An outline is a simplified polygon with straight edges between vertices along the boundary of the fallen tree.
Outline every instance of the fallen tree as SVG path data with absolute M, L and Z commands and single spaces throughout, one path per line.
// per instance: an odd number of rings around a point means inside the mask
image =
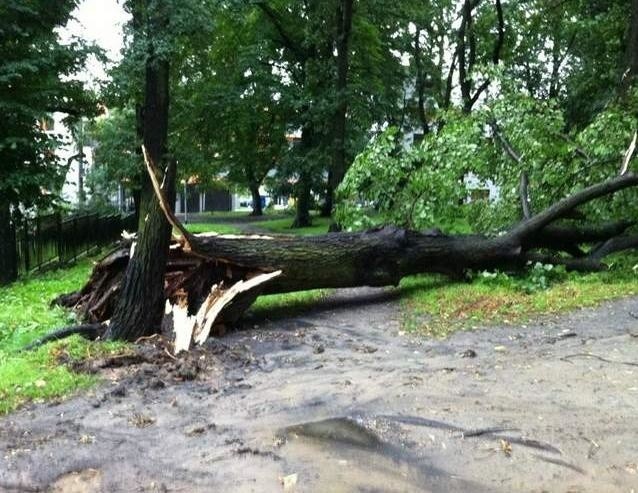
M 636 222 L 626 220 L 596 225 L 582 225 L 582 217 L 577 224 L 569 217 L 579 217 L 577 208 L 591 201 L 638 185 L 638 174 L 628 173 L 579 191 L 535 215 L 531 213 L 525 176 L 521 181 L 521 197 L 524 219 L 500 236 L 464 235 L 447 235 L 437 230 L 418 232 L 390 226 L 358 233 L 330 233 L 313 237 L 245 235 L 190 234 L 175 218 L 157 180 L 153 164 L 146 154 L 147 167 L 161 207 L 170 223 L 182 233 L 172 241 L 164 281 L 166 304 L 165 321 L 172 324 L 176 334 L 176 350 L 186 349 L 193 341 L 201 343 L 213 332 L 237 321 L 259 295 L 323 288 L 397 285 L 403 277 L 421 273 L 438 273 L 459 279 L 469 270 L 475 271 L 493 269 L 521 271 L 531 262 L 561 264 L 578 271 L 594 271 L 606 268 L 603 259 L 611 253 L 638 247 L 638 234 L 626 233 Z M 83 335 L 103 335 L 119 298 L 122 279 L 128 263 L 135 254 L 135 240 L 131 237 L 96 265 L 89 280 L 81 291 L 59 297 L 56 303 L 75 309 L 86 324 L 81 326 Z M 148 333 L 158 332 L 159 327 L 150 327 Z

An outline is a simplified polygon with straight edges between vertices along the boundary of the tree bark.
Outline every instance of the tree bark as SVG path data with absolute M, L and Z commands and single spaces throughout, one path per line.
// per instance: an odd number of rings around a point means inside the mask
M 415 68 L 415 79 L 417 95 L 417 111 L 422 130 L 424 136 L 430 133 L 430 128 L 425 109 L 425 98 L 426 78 L 422 64 L 422 56 L 420 43 L 421 29 L 417 26 L 414 36 L 414 51 L 413 55 Z
M 122 282 L 120 294 L 106 337 L 112 339 L 134 340 L 142 336 L 157 332 L 163 316 L 164 298 L 163 284 L 172 228 L 168 222 L 156 198 L 149 176 L 144 172 L 142 183 L 141 202 L 143 215 L 140 219 L 138 239 L 135 245 Z M 145 88 L 145 101 L 143 113 L 143 121 L 144 145 L 151 159 L 156 163 L 163 162 L 166 151 L 168 126 L 169 90 L 169 61 L 156 55 L 151 38 L 148 58 L 146 63 Z M 165 194 L 173 204 L 175 199 L 175 181 L 176 163 L 170 158 L 166 163 L 163 186 Z M 152 11 L 150 6 L 146 13 L 149 17 L 149 35 L 163 30 L 167 21 L 161 5 L 155 5 Z
M 339 0 L 336 18 L 337 22 L 337 34 L 336 38 L 337 54 L 336 102 L 336 106 L 333 121 L 333 139 L 332 160 L 328 177 L 327 191 L 322 215 L 329 217 L 332 213 L 335 191 L 345 176 L 347 166 L 346 161 L 347 110 L 348 108 L 347 81 L 349 66 L 349 46 L 353 16 L 353 0 Z
M 297 184 L 297 194 L 296 213 L 295 218 L 291 227 L 294 228 L 300 228 L 312 226 L 312 219 L 311 221 L 310 211 L 312 199 L 311 194 L 311 179 L 307 171 L 302 171 L 300 174 L 299 180 Z
M 311 226 L 312 223 L 310 215 L 310 211 L 312 199 L 311 193 L 312 189 L 312 176 L 311 165 L 308 161 L 315 144 L 314 142 L 315 138 L 314 131 L 309 123 L 302 129 L 301 143 L 302 159 L 307 161 L 300 166 L 299 178 L 296 187 L 296 214 L 291 228 L 299 228 Z
M 5 202 L 0 202 L 0 285 L 8 284 L 16 280 L 18 272 L 15 227 L 11 220 L 10 204 Z
M 251 216 L 262 216 L 263 214 L 262 206 L 261 197 L 259 190 L 259 184 L 255 183 L 251 183 L 249 187 L 250 189 L 252 200 L 252 209 Z
M 623 72 L 621 84 L 621 92 L 626 93 L 630 87 L 635 84 L 636 77 L 638 76 L 638 0 L 632 0 L 631 5 L 631 13 L 629 17 L 629 25 L 625 59 L 625 69 Z

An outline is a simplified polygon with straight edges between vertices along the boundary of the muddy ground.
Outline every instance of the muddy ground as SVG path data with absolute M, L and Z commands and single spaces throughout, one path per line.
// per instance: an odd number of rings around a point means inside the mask
M 638 491 L 638 326 L 636 297 L 519 327 L 493 327 L 455 335 L 441 342 L 401 332 L 397 300 L 386 290 L 342 290 L 312 312 L 299 317 L 269 321 L 251 320 L 242 330 L 212 341 L 206 346 L 174 362 L 156 339 L 146 342 L 132 359 L 93 361 L 90 367 L 104 376 L 107 382 L 90 393 L 57 404 L 32 406 L 0 420 L 0 491 L 110 492 L 129 491 L 236 492 L 624 492 Z

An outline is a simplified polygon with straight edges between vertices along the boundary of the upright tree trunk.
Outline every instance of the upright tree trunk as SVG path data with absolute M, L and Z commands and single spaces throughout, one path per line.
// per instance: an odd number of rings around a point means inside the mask
M 638 74 L 638 0 L 632 0 L 630 21 L 626 51 L 626 68 L 623 75 L 622 88 L 624 93 L 635 81 Z
M 155 333 L 161 323 L 164 305 L 164 277 L 172 228 L 167 221 L 155 195 L 148 175 L 145 172 L 142 183 L 141 200 L 143 215 L 140 219 L 140 226 L 134 252 L 128 264 L 122 284 L 120 297 L 107 332 L 107 337 L 112 339 L 135 340 L 142 336 Z M 144 127 L 144 144 L 151 160 L 155 163 L 162 163 L 166 152 L 167 140 L 169 97 L 169 62 L 155 55 L 152 44 L 146 66 L 146 76 L 145 101 L 143 117 Z M 172 159 L 167 161 L 163 187 L 170 204 L 175 202 L 175 163 Z M 167 19 L 161 14 L 161 7 L 156 6 L 157 11 L 149 13 L 149 30 L 151 34 L 164 30 Z
M 292 225 L 292 228 L 299 228 L 311 226 L 312 223 L 310 215 L 310 209 L 312 200 L 311 193 L 311 178 L 308 171 L 302 171 L 300 174 L 299 181 L 297 185 L 297 195 L 296 214 L 295 219 Z
M 331 167 L 328 178 L 328 183 L 326 197 L 322 215 L 330 216 L 332 212 L 334 199 L 334 192 L 343 179 L 346 171 L 346 153 L 345 145 L 348 102 L 347 87 L 347 80 L 349 65 L 349 45 L 353 14 L 353 0 L 340 0 L 337 12 L 337 68 L 336 91 L 337 102 L 333 122 L 333 151 Z
M 309 124 L 304 127 L 302 131 L 300 147 L 301 147 L 302 159 L 307 160 L 301 167 L 298 181 L 296 185 L 296 215 L 291 228 L 299 228 L 311 226 L 310 208 L 312 199 L 311 195 L 312 183 L 312 164 L 309 162 L 310 156 L 315 144 L 315 135 L 312 126 Z
M 84 184 L 84 177 L 85 173 L 84 164 L 84 154 L 80 152 L 80 157 L 78 161 L 78 205 L 80 208 L 84 208 L 86 201 L 86 194 Z
M 322 207 L 321 206 L 320 216 L 326 218 L 330 217 L 332 214 L 332 210 L 334 206 L 334 189 L 332 185 L 333 180 L 333 170 L 331 165 L 328 170 L 328 174 L 327 179 L 324 197 L 324 203 Z
M 15 228 L 11 221 L 10 205 L 4 202 L 0 204 L 0 285 L 11 283 L 17 279 L 17 258 L 16 245 Z
M 417 27 L 414 37 L 414 60 L 416 72 L 416 87 L 418 99 L 417 103 L 418 107 L 417 106 L 418 115 L 422 128 L 422 132 L 424 136 L 428 134 L 430 130 L 425 109 L 425 76 L 422 65 L 420 41 L 421 29 Z
M 251 183 L 249 186 L 252 198 L 252 211 L 251 216 L 262 216 L 263 214 L 262 206 L 261 197 L 259 190 L 259 183 Z

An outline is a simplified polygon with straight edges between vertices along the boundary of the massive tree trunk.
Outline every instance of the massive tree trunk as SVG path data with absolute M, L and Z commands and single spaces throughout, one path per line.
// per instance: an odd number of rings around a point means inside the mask
M 201 342 L 213 327 L 234 322 L 259 295 L 322 288 L 396 285 L 404 276 L 430 272 L 460 278 L 469 270 L 478 271 L 487 269 L 522 270 L 532 261 L 559 264 L 578 270 L 597 270 L 605 268 L 602 259 L 610 253 L 638 247 L 638 236 L 625 233 L 636 221 L 624 221 L 591 227 L 578 226 L 565 218 L 583 203 L 638 185 L 638 174 L 627 174 L 588 188 L 557 203 L 539 214 L 528 217 L 500 236 L 463 235 L 451 236 L 438 231 L 420 232 L 388 227 L 360 233 L 333 233 L 311 237 L 281 236 L 192 235 L 182 229 L 183 236 L 171 248 L 167 271 L 162 284 L 165 296 L 171 303 L 174 317 L 182 321 L 196 313 L 186 339 Z M 84 290 L 61 300 L 64 305 L 77 307 L 83 317 L 91 322 L 103 322 L 109 319 L 117 302 L 122 271 L 137 258 L 128 259 L 129 244 L 124 246 L 99 263 Z M 165 204 L 168 217 L 177 227 L 181 227 Z M 559 251 L 574 251 L 576 256 L 565 256 Z M 582 245 L 591 245 L 587 251 L 579 250 Z
M 161 324 L 164 294 L 163 284 L 171 232 L 171 228 L 155 196 L 149 175 L 143 174 L 141 197 L 141 213 L 138 234 L 138 240 L 135 244 L 123 278 L 117 303 L 106 336 L 113 339 L 133 340 L 156 331 Z M 144 145 L 150 159 L 157 163 L 163 162 L 166 151 L 168 124 L 169 86 L 169 62 L 155 54 L 153 43 L 149 43 L 150 51 L 146 64 L 146 75 L 145 102 L 143 112 L 143 125 Z M 137 15 L 146 14 L 149 20 L 149 33 L 161 32 L 167 21 L 160 5 L 145 12 L 136 12 Z M 164 193 L 173 204 L 175 199 L 175 160 L 168 160 L 163 179 Z
M 0 202 L 0 285 L 11 283 L 17 279 L 17 259 L 16 244 L 15 227 L 11 220 L 11 216 L 10 205 L 5 202 Z

